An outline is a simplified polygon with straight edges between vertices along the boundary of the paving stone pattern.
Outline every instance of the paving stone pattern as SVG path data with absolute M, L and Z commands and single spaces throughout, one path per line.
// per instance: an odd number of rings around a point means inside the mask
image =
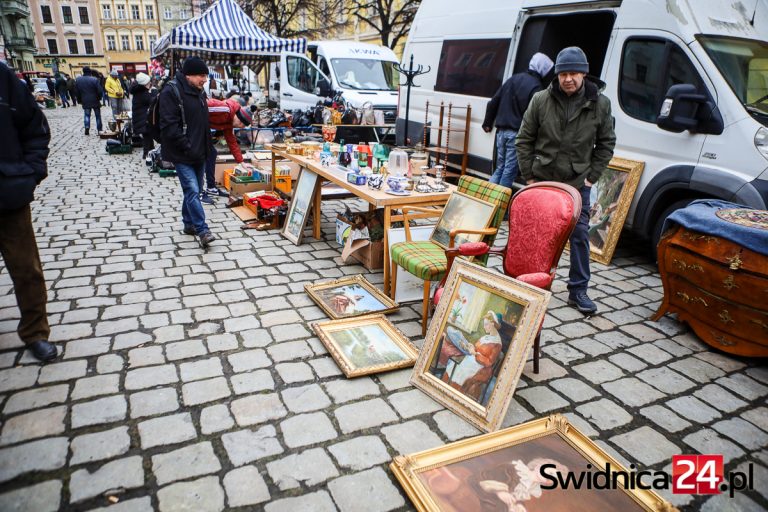
M 241 510 L 300 511 L 413 510 L 387 466 L 394 456 L 477 435 L 478 431 L 409 385 L 410 370 L 346 380 L 308 325 L 326 316 L 303 293 L 305 283 L 361 273 L 380 286 L 383 273 L 343 264 L 334 237 L 334 218 L 346 203 L 336 200 L 322 204 L 323 240 L 309 238 L 298 248 L 274 232 L 241 231 L 239 221 L 219 201 L 205 207 L 210 227 L 221 238 L 205 253 L 193 238 L 181 233 L 178 181 L 149 174 L 137 151 L 130 155 L 106 156 L 102 140 L 82 135 L 80 108 L 47 111 L 53 135 L 49 176 L 38 189 L 32 211 L 48 286 L 51 335 L 64 357 L 44 367 L 23 353 L 15 329 L 19 319 L 10 279 L 0 261 L 0 510 L 102 510 L 114 496 L 120 502 L 104 510 Z M 587 320 L 566 305 L 567 255 L 544 323 L 541 374 L 535 375 L 527 364 L 503 426 L 561 412 L 620 460 L 655 470 L 667 470 L 675 453 L 724 453 L 727 471 L 754 463 L 755 489 L 734 499 L 664 495 L 683 510 L 768 510 L 768 409 L 765 405 L 768 373 L 761 362 L 713 352 L 673 318 L 649 321 L 662 296 L 658 273 L 641 246 L 625 234 L 611 266 L 593 264 L 593 295 L 601 313 Z M 420 346 L 418 324 L 420 304 L 410 304 L 389 317 Z

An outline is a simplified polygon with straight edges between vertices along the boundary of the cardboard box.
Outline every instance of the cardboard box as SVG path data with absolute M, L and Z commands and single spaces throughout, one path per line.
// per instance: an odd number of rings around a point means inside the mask
M 228 189 L 231 196 L 238 197 L 243 197 L 244 194 L 248 192 L 263 191 L 272 191 L 272 186 L 271 182 L 260 182 L 238 183 L 231 181 Z
M 352 241 L 349 236 L 351 232 L 351 224 L 342 218 L 337 217 L 336 222 L 336 242 L 345 248 L 341 256 L 344 262 L 348 261 L 349 257 L 361 263 L 367 269 L 372 271 L 383 268 L 383 255 L 384 247 L 383 240 L 373 242 L 366 239 L 361 239 Z
M 225 179 L 225 171 L 228 170 L 233 169 L 237 164 L 233 156 L 228 154 L 218 154 L 216 161 L 214 175 L 215 173 L 215 182 L 219 185 L 223 185 L 226 187 L 224 179 Z

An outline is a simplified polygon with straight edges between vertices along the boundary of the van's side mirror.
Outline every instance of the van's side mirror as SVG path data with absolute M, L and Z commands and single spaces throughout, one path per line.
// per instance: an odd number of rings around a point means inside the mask
M 326 78 L 320 78 L 317 83 L 315 90 L 315 95 L 323 97 L 327 97 L 331 96 L 332 92 L 330 84 Z
M 693 133 L 713 134 L 720 135 L 724 129 L 724 122 L 717 106 L 704 94 L 699 94 L 694 86 L 690 84 L 678 84 L 670 87 L 662 104 L 656 123 L 662 129 L 677 133 L 687 130 Z

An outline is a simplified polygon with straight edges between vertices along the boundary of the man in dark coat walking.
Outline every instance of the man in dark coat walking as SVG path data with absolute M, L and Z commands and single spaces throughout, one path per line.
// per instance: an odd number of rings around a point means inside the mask
M 86 67 L 83 70 L 83 75 L 77 78 L 75 82 L 75 89 L 78 100 L 83 107 L 84 115 L 84 131 L 85 135 L 89 134 L 91 119 L 91 110 L 95 114 L 98 133 L 102 131 L 101 106 L 101 100 L 103 92 L 98 79 L 92 75 L 90 68 Z
M 0 153 L 0 253 L 13 283 L 17 302 L 21 315 L 17 330 L 19 336 L 37 359 L 48 362 L 57 356 L 56 347 L 47 341 L 50 334 L 50 329 L 47 318 L 47 290 L 32 223 L 30 203 L 36 186 L 47 176 L 47 158 L 49 153 L 50 131 L 45 117 L 23 84 L 5 64 L 0 63 L 0 138 L 3 142 L 3 149 Z
M 486 133 L 490 132 L 494 123 L 497 129 L 496 140 L 497 153 L 496 162 L 496 168 L 490 178 L 490 182 L 511 188 L 517 176 L 519 168 L 515 146 L 515 140 L 525 112 L 534 94 L 542 89 L 542 83 L 544 79 L 551 71 L 554 64 L 550 58 L 542 53 L 535 53 L 530 61 L 528 71 L 514 74 L 504 83 L 487 105 L 486 114 L 482 127 Z
M 68 75 L 64 75 L 66 76 L 67 89 L 68 95 L 71 101 L 73 106 L 77 106 L 77 102 L 75 90 L 75 79 Z
M 66 79 L 60 74 L 56 75 L 55 87 L 62 104 L 62 108 L 68 108 L 69 104 L 67 85 Z
M 47 85 L 50 96 L 54 99 L 56 98 L 56 93 L 55 84 L 52 78 L 49 76 L 46 80 L 46 85 Z
M 197 235 L 202 248 L 207 248 L 216 238 L 211 232 L 205 220 L 205 213 L 200 199 L 203 183 L 205 164 L 211 142 L 207 104 L 203 91 L 209 71 L 204 61 L 198 57 L 189 57 L 184 62 L 181 73 L 177 73 L 175 78 L 164 86 L 159 97 L 159 125 L 161 133 L 161 148 L 163 160 L 173 162 L 184 193 L 182 209 L 183 233 L 191 235 Z
M 146 158 L 148 153 L 154 148 L 154 142 L 151 136 L 146 133 L 148 112 L 152 97 L 148 89 L 149 84 L 151 79 L 146 73 L 138 73 L 136 79 L 136 84 L 131 87 L 130 93 L 132 97 L 132 126 L 134 135 L 141 135 L 143 143 L 143 158 Z

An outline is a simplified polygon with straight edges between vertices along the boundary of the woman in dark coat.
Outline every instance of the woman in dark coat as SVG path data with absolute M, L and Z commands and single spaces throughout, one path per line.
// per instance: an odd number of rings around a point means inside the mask
M 154 142 L 151 136 L 146 132 L 147 126 L 148 111 L 152 98 L 148 88 L 150 81 L 150 77 L 143 73 L 139 73 L 136 78 L 136 84 L 131 87 L 130 93 L 132 97 L 132 125 L 134 135 L 142 135 L 143 145 L 143 157 L 146 158 L 149 151 L 154 150 Z

